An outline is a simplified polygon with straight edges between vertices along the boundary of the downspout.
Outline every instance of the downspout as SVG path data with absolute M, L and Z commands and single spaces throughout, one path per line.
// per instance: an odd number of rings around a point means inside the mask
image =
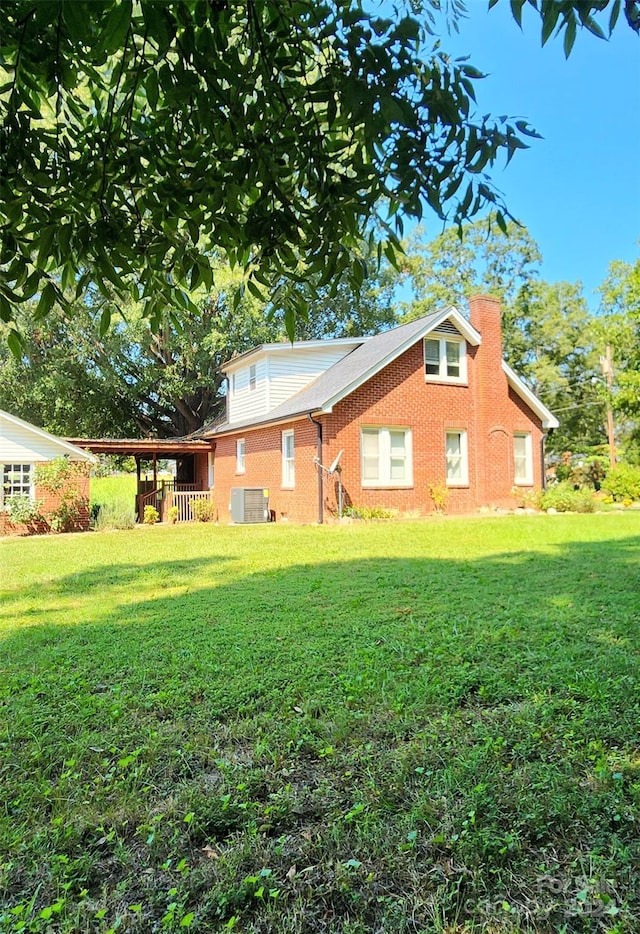
M 308 417 L 310 422 L 316 425 L 317 429 L 317 478 L 318 500 L 318 524 L 323 524 L 323 486 L 322 461 L 322 423 L 313 418 L 312 414 L 308 412 Z
M 543 491 L 547 488 L 546 475 L 546 459 L 545 442 L 547 437 L 553 433 L 554 429 L 550 428 L 547 432 L 543 431 L 540 442 L 541 466 L 541 487 Z

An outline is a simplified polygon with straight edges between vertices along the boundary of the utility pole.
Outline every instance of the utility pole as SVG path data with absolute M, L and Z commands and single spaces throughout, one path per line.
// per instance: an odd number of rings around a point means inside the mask
M 600 357 L 600 361 L 602 372 L 607 384 L 607 429 L 609 452 L 610 466 L 612 470 L 616 465 L 615 430 L 612 406 L 611 402 L 613 387 L 613 373 L 612 350 L 611 345 L 607 343 L 605 355 Z

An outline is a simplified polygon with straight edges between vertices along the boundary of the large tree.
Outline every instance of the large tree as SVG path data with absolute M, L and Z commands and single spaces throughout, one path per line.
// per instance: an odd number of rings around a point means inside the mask
M 441 0 L 398 0 L 389 18 L 361 0 L 209 0 L 145 0 L 141 3 L 124 0 L 15 0 L 0 7 L 1 229 L 0 316 L 13 322 L 18 306 L 36 296 L 36 317 L 42 317 L 57 303 L 66 309 L 92 285 L 105 300 L 101 326 L 107 327 L 114 292 L 142 303 L 146 314 L 157 326 L 167 314 L 196 313 L 187 290 L 214 283 L 210 255 L 221 253 L 243 269 L 252 290 L 271 292 L 284 280 L 305 281 L 310 274 L 326 285 L 347 270 L 357 286 L 366 274 L 358 253 L 361 238 L 373 218 L 392 245 L 405 216 L 420 217 L 427 204 L 441 217 L 457 223 L 500 200 L 485 171 L 500 155 L 510 158 L 532 131 L 523 123 L 474 115 L 475 86 L 480 74 L 466 61 L 450 61 L 433 32 Z M 541 15 L 544 41 L 554 30 L 564 32 L 568 50 L 579 27 L 599 32 L 598 15 L 613 25 L 620 0 L 563 0 L 557 4 L 528 2 Z M 283 293 L 289 333 L 305 300 L 297 288 Z M 637 3 L 626 1 L 624 11 L 634 29 Z M 445 4 L 455 18 L 463 6 L 460 0 Z M 510 0 L 519 20 L 525 0 Z M 18 351 L 18 332 L 11 328 L 9 342 Z
M 164 437 L 187 435 L 223 412 L 225 388 L 220 367 L 223 361 L 260 343 L 286 340 L 281 310 L 271 304 L 269 308 L 246 290 L 240 303 L 234 301 L 239 278 L 221 262 L 216 263 L 216 288 L 198 297 L 187 328 L 178 327 L 170 314 L 154 329 L 139 307 L 129 302 L 104 335 L 99 334 L 100 307 L 89 301 L 78 302 L 69 312 L 55 308 L 44 320 L 34 323 L 26 310 L 17 312 L 25 348 L 19 356 L 12 355 L 2 333 L 5 326 L 0 323 L 0 406 L 53 432 L 78 437 L 124 437 L 150 433 Z M 370 278 L 356 294 L 344 280 L 329 301 L 324 288 L 320 288 L 297 329 L 301 338 L 342 337 L 373 333 L 394 322 L 392 277 L 384 274 Z
M 619 417 L 626 419 L 637 444 L 640 440 L 640 258 L 633 263 L 617 261 L 610 264 L 608 275 L 599 290 L 601 298 L 601 317 L 599 321 L 600 345 L 602 349 L 608 344 L 612 349 L 613 371 L 611 375 L 614 389 L 611 402 Z

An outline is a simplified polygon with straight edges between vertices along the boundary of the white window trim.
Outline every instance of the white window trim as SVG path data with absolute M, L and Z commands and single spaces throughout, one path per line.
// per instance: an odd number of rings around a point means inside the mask
M 291 489 L 295 488 L 295 452 L 294 429 L 282 431 L 282 488 Z M 291 457 L 287 457 L 287 442 L 290 437 L 291 441 Z
M 425 379 L 426 382 L 432 382 L 458 384 L 467 385 L 467 360 L 466 341 L 462 338 L 459 339 L 452 335 L 445 336 L 437 334 L 430 334 L 423 340 L 423 363 Z M 439 342 L 439 374 L 426 374 L 426 342 L 430 340 Z M 457 377 L 447 375 L 446 343 L 456 344 L 460 346 L 460 356 L 459 361 L 460 373 Z
M 469 487 L 469 469 L 468 446 L 468 434 L 466 429 L 458 429 L 450 428 L 445 431 L 445 465 L 446 485 L 449 487 Z M 448 473 L 447 442 L 447 435 L 460 435 L 461 465 L 462 476 L 459 478 L 449 478 Z
M 26 466 L 28 468 L 29 480 L 29 490 L 27 494 L 32 502 L 35 500 L 35 464 L 28 462 L 12 463 L 0 463 L 0 510 L 5 505 L 5 498 L 10 498 L 13 494 L 5 491 L 4 484 L 4 475 L 5 469 L 20 467 L 20 473 L 22 473 L 22 468 Z
M 392 426 L 362 425 L 360 435 L 360 467 L 361 487 L 366 488 L 413 488 L 412 437 L 412 430 L 405 426 Z M 377 432 L 379 445 L 378 466 L 379 476 L 376 480 L 365 479 L 363 434 L 367 432 Z M 391 479 L 391 445 L 390 436 L 391 432 L 402 432 L 405 437 L 405 480 Z
M 514 479 L 515 486 L 532 486 L 534 482 L 533 473 L 533 455 L 532 436 L 530 432 L 520 432 L 516 431 L 514 434 L 513 443 Z M 526 475 L 524 479 L 520 479 L 516 478 L 516 461 L 515 442 L 517 438 L 525 438 L 525 465 Z
M 236 474 L 244 474 L 246 471 L 246 442 L 244 438 L 236 440 Z

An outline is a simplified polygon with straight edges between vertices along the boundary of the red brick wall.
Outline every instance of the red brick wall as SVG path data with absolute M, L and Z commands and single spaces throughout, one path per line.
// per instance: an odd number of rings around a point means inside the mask
M 347 503 L 359 506 L 380 506 L 425 514 L 433 510 L 429 484 L 446 484 L 445 433 L 448 429 L 466 430 L 468 438 L 469 484 L 463 488 L 449 488 L 447 511 L 453 513 L 473 512 L 480 506 L 511 508 L 517 504 L 510 492 L 514 484 L 513 437 L 515 431 L 531 431 L 535 487 L 542 486 L 540 448 L 542 435 L 541 422 L 509 387 L 502 367 L 500 312 L 498 302 L 482 297 L 471 301 L 471 320 L 483 338 L 479 348 L 467 347 L 468 385 L 426 383 L 424 375 L 423 345 L 420 341 L 338 405 L 331 414 L 323 417 L 322 463 L 328 466 L 342 449 L 342 480 Z M 264 486 L 270 489 L 270 507 L 276 511 L 276 518 L 309 523 L 317 520 L 317 471 L 313 461 L 316 451 L 316 426 L 305 420 L 217 439 L 215 459 L 215 494 L 221 522 L 228 517 L 229 490 L 233 486 Z M 413 484 L 411 488 L 363 488 L 360 483 L 360 432 L 362 426 L 403 427 L 412 429 Z M 281 432 L 294 428 L 296 482 L 294 491 L 282 489 Z M 335 512 L 337 492 L 334 480 L 323 479 L 325 516 Z M 237 436 L 246 438 L 246 473 L 235 475 Z
M 79 511 L 79 519 L 72 531 L 85 531 L 89 529 L 90 520 L 89 507 L 90 479 L 88 475 L 75 478 L 71 486 L 78 491 L 84 502 Z M 37 522 L 29 530 L 26 526 L 12 524 L 6 513 L 0 512 L 0 535 L 38 533 L 45 533 L 51 529 L 46 521 Z M 42 502 L 40 512 L 46 517 L 60 505 L 61 495 L 53 495 L 35 484 L 35 500 Z
M 215 451 L 214 495 L 220 521 L 230 521 L 229 504 L 231 487 L 261 487 L 269 489 L 270 508 L 276 512 L 276 521 L 314 522 L 318 519 L 317 494 L 317 470 L 313 462 L 317 449 L 316 426 L 306 419 L 217 439 Z M 294 429 L 295 489 L 287 489 L 282 486 L 282 432 Z M 236 442 L 238 438 L 245 438 L 245 459 L 246 469 L 244 474 L 236 474 Z

